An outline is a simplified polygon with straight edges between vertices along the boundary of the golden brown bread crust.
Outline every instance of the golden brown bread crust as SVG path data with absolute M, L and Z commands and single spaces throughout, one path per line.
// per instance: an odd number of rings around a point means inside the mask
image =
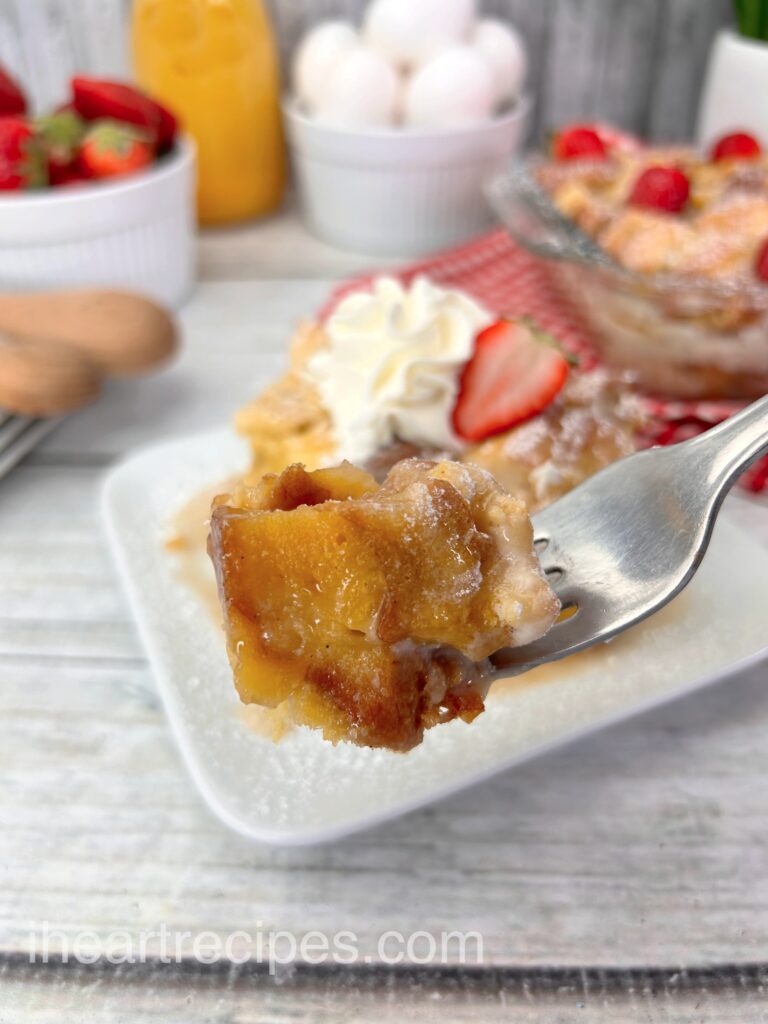
M 286 710 L 286 720 L 319 728 L 328 739 L 405 751 L 421 741 L 424 730 L 457 717 L 469 721 L 482 711 L 490 670 L 485 656 L 500 647 L 532 640 L 550 625 L 557 603 L 538 573 L 524 501 L 535 509 L 570 489 L 591 473 L 633 449 L 637 416 L 622 409 L 623 391 L 603 373 L 574 376 L 554 404 L 540 416 L 436 466 L 419 459 L 444 457 L 398 443 L 378 453 L 363 470 L 346 464 L 328 469 L 336 450 L 331 414 L 303 370 L 306 360 L 326 343 L 322 326 L 307 323 L 297 332 L 288 371 L 238 416 L 238 429 L 251 441 L 253 468 L 239 486 L 214 502 L 209 549 L 216 567 L 236 685 L 242 701 Z M 506 529 L 510 546 L 524 553 L 517 567 L 499 554 L 499 531 Z M 456 579 L 484 581 L 474 597 L 457 597 Z M 461 551 L 447 567 L 436 552 Z M 511 494 L 502 494 L 489 473 Z M 324 605 L 318 592 L 333 595 Z
M 298 329 L 291 346 L 289 370 L 240 411 L 235 418 L 236 430 L 249 442 L 252 452 L 252 466 L 248 479 L 255 483 L 266 473 L 280 473 L 292 463 L 301 463 L 312 470 L 333 461 L 335 447 L 330 412 L 324 407 L 317 389 L 301 372 L 305 362 L 326 340 L 319 324 L 305 323 Z
M 484 659 L 497 648 L 539 637 L 551 624 L 560 606 L 536 564 L 531 527 L 522 503 L 504 494 L 487 474 L 473 467 L 409 460 L 397 465 L 381 488 L 368 474 L 347 464 L 309 474 L 299 465 L 215 501 L 209 547 L 215 566 L 224 610 L 229 654 L 241 700 L 273 707 L 288 701 L 294 722 L 321 728 L 327 738 L 404 751 L 420 742 L 425 728 L 459 717 L 469 721 L 481 711 L 490 668 Z

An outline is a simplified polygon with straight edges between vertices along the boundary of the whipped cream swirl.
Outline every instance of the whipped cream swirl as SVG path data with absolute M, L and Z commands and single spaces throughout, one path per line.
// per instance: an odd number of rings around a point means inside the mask
M 456 398 L 460 370 L 472 353 L 476 334 L 492 322 L 492 315 L 463 292 L 439 288 L 424 277 L 418 277 L 407 291 L 394 279 L 383 277 L 376 279 L 370 292 L 355 292 L 343 300 L 325 324 L 327 345 L 309 360 L 304 371 L 314 383 L 332 416 L 339 457 L 360 463 L 396 440 L 453 453 L 465 445 L 452 429 L 451 414 Z

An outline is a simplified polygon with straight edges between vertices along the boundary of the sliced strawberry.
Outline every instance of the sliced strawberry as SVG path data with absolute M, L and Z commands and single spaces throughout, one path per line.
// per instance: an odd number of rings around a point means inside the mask
M 688 178 L 678 167 L 654 166 L 646 169 L 638 177 L 631 191 L 628 202 L 634 206 L 671 213 L 680 212 L 687 202 L 690 192 L 690 183 Z
M 21 116 L 27 112 L 27 101 L 20 85 L 0 66 L 0 116 Z
M 178 128 L 177 120 L 169 110 L 132 86 L 122 83 L 79 76 L 72 79 L 73 101 L 75 109 L 82 118 L 90 121 L 108 118 L 130 124 L 145 130 L 158 150 L 165 150 L 173 144 Z
M 608 147 L 595 129 L 591 126 L 584 126 L 576 125 L 563 130 L 554 137 L 552 145 L 552 155 L 555 160 L 562 161 L 581 159 L 604 160 L 608 155 Z
M 722 137 L 712 148 L 711 157 L 712 161 L 733 160 L 745 160 L 754 159 L 762 155 L 762 148 L 759 142 L 752 135 L 742 132 L 737 132 Z
M 456 434 L 468 441 L 479 441 L 506 430 L 544 410 L 560 392 L 568 373 L 568 360 L 552 339 L 523 322 L 503 319 L 482 331 L 476 339 L 474 353 L 461 374 L 457 399 L 451 418 Z
M 43 186 L 47 180 L 44 157 L 39 147 L 32 127 L 25 119 L 13 117 L 0 117 L 0 190 L 16 190 Z

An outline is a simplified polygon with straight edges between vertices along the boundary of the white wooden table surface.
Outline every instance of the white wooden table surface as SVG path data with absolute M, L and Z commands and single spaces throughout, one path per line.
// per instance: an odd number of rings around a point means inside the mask
M 609 1021 L 748 1022 L 768 1020 L 768 681 L 765 668 L 531 763 L 461 795 L 376 830 L 323 848 L 283 851 L 250 845 L 213 818 L 195 792 L 173 745 L 101 533 L 98 493 L 105 466 L 128 451 L 155 438 L 218 426 L 279 367 L 293 322 L 317 308 L 333 279 L 366 263 L 309 241 L 291 217 L 252 229 L 206 237 L 200 247 L 205 281 L 184 313 L 185 347 L 176 366 L 139 384 L 114 384 L 97 405 L 70 420 L 0 486 L 0 1022 L 32 1024 L 67 1021 L 196 1022 L 423 1020 Z M 274 979 L 255 967 L 164 965 L 152 956 L 142 965 L 29 964 L 30 932 L 46 920 L 66 937 L 159 928 L 226 935 L 238 929 L 353 930 L 370 962 L 348 969 L 301 964 Z M 388 930 L 479 930 L 484 940 L 484 967 L 390 967 L 376 961 L 376 937 Z M 768 544 L 768 503 L 734 502 L 734 512 Z

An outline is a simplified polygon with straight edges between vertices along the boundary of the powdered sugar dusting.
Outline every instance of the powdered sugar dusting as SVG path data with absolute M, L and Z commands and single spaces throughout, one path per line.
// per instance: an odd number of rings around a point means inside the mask
M 244 449 L 226 431 L 154 448 L 139 455 L 113 473 L 107 489 L 106 504 L 113 543 L 170 722 L 193 777 L 208 802 L 231 827 L 262 841 L 290 843 L 324 840 L 445 795 L 602 722 L 671 696 L 764 647 L 764 608 L 768 602 L 768 560 L 766 552 L 726 522 L 719 523 L 707 560 L 684 595 L 652 620 L 618 639 L 608 650 L 553 666 L 545 681 L 527 687 L 523 679 L 508 694 L 491 688 L 489 710 L 469 727 L 459 720 L 429 731 L 423 744 L 406 755 L 324 742 L 318 733 L 300 728 L 279 743 L 255 734 L 241 719 L 221 636 L 205 609 L 174 575 L 170 556 L 162 548 L 173 512 L 211 481 L 243 467 Z

